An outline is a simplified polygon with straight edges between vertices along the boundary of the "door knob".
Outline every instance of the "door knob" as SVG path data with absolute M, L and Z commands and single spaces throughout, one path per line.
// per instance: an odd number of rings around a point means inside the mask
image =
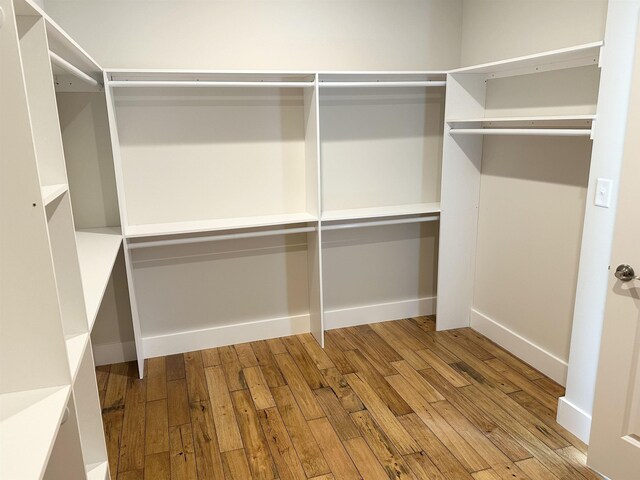
M 625 264 L 620 264 L 617 268 L 615 272 L 615 277 L 624 282 L 627 282 L 636 279 L 640 279 L 640 277 L 635 276 L 635 272 L 633 268 L 629 265 Z

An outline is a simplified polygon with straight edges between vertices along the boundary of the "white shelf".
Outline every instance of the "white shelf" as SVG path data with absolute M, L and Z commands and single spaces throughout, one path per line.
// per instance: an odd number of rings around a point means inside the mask
M 87 466 L 87 480 L 103 480 L 107 479 L 108 469 L 108 461 L 96 463 Z
M 59 197 L 69 190 L 67 184 L 56 184 L 54 185 L 42 186 L 41 189 L 42 201 L 45 206 L 52 202 Z
M 122 242 L 121 229 L 110 227 L 76 231 L 76 239 L 86 308 L 89 325 L 89 331 L 91 331 L 105 291 L 114 263 Z
M 499 61 L 456 69 L 449 72 L 451 74 L 465 73 L 484 74 L 490 78 L 494 78 L 546 71 L 590 65 L 598 65 L 600 49 L 604 42 L 599 41 L 556 50 Z
M 89 334 L 87 333 L 66 337 L 67 354 L 69 362 L 72 379 L 76 378 L 84 352 L 88 343 Z
M 20 392 L 8 393 L 0 395 L 0 478 L 12 479 L 25 478 L 41 478 L 52 450 L 56 436 L 70 393 L 70 386 L 44 388 Z
M 219 231 L 235 229 L 285 225 L 292 224 L 317 221 L 317 217 L 308 213 L 292 213 L 288 214 L 267 215 L 251 217 L 239 217 L 224 219 L 156 224 L 152 224 L 127 226 L 125 230 L 125 237 L 132 238 L 184 234 Z
M 493 124 L 516 123 L 523 123 L 530 122 L 542 124 L 560 122 L 564 123 L 579 122 L 589 124 L 596 118 L 596 114 L 589 114 L 585 115 L 563 115 L 531 116 L 497 117 L 472 118 L 464 119 L 448 119 L 447 124 L 462 123 L 489 123 Z
M 448 132 L 452 135 L 493 135 L 512 136 L 516 135 L 525 136 L 562 136 L 566 137 L 579 136 L 585 136 L 590 137 L 592 133 L 591 128 L 577 129 L 551 128 L 453 128 Z
M 419 204 L 412 204 L 381 207 L 374 207 L 351 209 L 324 211 L 322 215 L 322 221 L 354 220 L 359 219 L 379 218 L 395 216 L 440 213 L 440 203 L 421 203 Z

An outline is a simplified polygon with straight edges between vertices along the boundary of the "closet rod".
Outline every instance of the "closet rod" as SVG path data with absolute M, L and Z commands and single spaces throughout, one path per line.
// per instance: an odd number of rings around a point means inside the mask
M 98 88 L 102 88 L 102 84 L 72 64 L 55 53 L 49 50 L 49 54 L 51 62 L 69 73 L 91 85 Z
M 290 82 L 264 81 L 148 81 L 127 80 L 123 81 L 110 81 L 109 84 L 112 87 L 203 87 L 282 87 L 287 88 L 314 87 L 315 82 Z
M 316 227 L 300 227 L 298 228 L 283 229 L 238 233 L 197 237 L 183 238 L 134 243 L 128 243 L 128 249 L 155 247 L 177 245 L 200 243 L 222 240 L 231 240 L 248 238 L 273 236 L 287 234 L 315 232 Z
M 454 128 L 449 130 L 450 134 L 455 135 L 511 135 L 522 135 L 545 136 L 591 136 L 591 129 L 557 129 L 549 128 L 543 129 L 537 128 L 523 128 L 519 129 L 513 128 L 498 128 L 478 129 Z
M 319 82 L 319 87 L 323 88 L 332 87 L 437 87 L 446 86 L 446 81 L 380 81 L 358 82 L 325 82 Z
M 388 220 L 384 220 L 368 222 L 328 225 L 324 225 L 320 228 L 324 231 L 346 229 L 371 227 L 392 225 L 416 223 L 430 222 L 439 220 L 439 214 L 427 217 L 419 217 Z

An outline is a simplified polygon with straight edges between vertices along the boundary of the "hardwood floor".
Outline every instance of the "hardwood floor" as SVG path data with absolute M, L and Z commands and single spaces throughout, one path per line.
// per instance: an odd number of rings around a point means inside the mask
M 138 380 L 135 364 L 117 364 L 97 369 L 112 480 L 215 479 L 431 479 L 442 480 L 601 479 L 585 466 L 586 445 L 555 423 L 557 399 L 564 389 L 469 328 L 435 333 L 433 318 L 424 317 L 328 331 L 324 351 L 309 334 L 148 359 L 145 380 Z

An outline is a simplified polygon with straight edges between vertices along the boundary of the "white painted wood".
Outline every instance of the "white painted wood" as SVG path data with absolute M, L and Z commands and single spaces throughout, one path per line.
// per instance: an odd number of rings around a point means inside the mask
M 121 88 L 125 87 L 144 88 L 184 87 L 195 87 L 199 88 L 216 87 L 236 87 L 269 88 L 314 88 L 314 82 L 275 82 L 249 81 L 245 82 L 237 81 L 226 82 L 222 81 L 164 81 L 160 80 L 152 81 L 129 80 L 127 81 L 111 81 L 109 85 L 113 88 Z
M 458 123 L 485 123 L 489 124 L 500 123 L 508 123 L 529 122 L 542 125 L 547 124 L 581 122 L 585 122 L 585 125 L 591 125 L 591 121 L 595 120 L 596 114 L 579 114 L 577 115 L 542 115 L 520 116 L 493 116 L 470 118 L 463 118 L 447 119 L 447 123 L 451 124 Z
M 640 27 L 640 2 L 636 1 L 617 8 L 625 8 L 626 14 L 635 20 L 636 37 L 633 69 L 621 173 L 608 287 L 594 404 L 592 429 L 587 464 L 611 479 L 630 480 L 635 478 L 640 470 L 640 280 L 625 282 L 616 279 L 613 274 L 619 264 L 628 264 L 637 269 L 640 264 L 640 252 L 637 239 L 640 234 L 640 225 L 637 208 L 640 203 L 640 191 L 637 186 L 640 175 L 640 140 L 637 133 L 640 128 Z
M 105 228 L 77 231 L 76 235 L 77 249 L 89 328 L 90 332 L 93 327 L 98 311 L 102 302 L 103 296 L 122 242 L 122 235 L 118 228 L 103 227 Z
M 396 82 L 390 81 L 364 82 L 320 82 L 320 88 L 358 88 L 381 87 L 381 88 L 388 87 L 442 87 L 446 86 L 446 81 L 400 81 Z
M 567 362 L 553 354 L 497 321 L 488 317 L 475 309 L 472 309 L 470 317 L 470 327 L 477 331 L 494 342 L 511 352 L 517 352 L 518 357 L 563 386 L 566 382 Z
M 78 68 L 54 52 L 50 51 L 49 53 L 51 61 L 56 67 L 60 68 L 93 87 L 101 88 L 102 86 L 99 82 L 87 74 L 82 71 Z
M 72 381 L 75 381 L 83 355 L 89 342 L 89 334 L 86 333 L 66 337 L 66 344 Z
M 453 128 L 449 130 L 449 135 L 483 135 L 538 136 L 585 137 L 591 137 L 591 129 L 583 129 L 537 128 L 527 128 L 523 129 L 511 128 L 482 128 L 478 129 L 466 128 Z
M 435 314 L 436 308 L 436 297 L 429 297 L 412 300 L 407 300 L 394 302 L 353 307 L 330 310 L 325 311 L 325 321 L 326 329 L 332 329 L 348 327 L 358 325 L 382 322 L 418 316 L 431 315 Z
M 87 466 L 87 480 L 108 480 L 109 476 L 108 475 L 108 461 L 103 461 L 105 462 L 100 462 Z
M 475 270 L 475 246 L 476 242 L 482 154 L 483 136 L 470 136 L 452 137 L 449 126 L 445 127 L 443 155 L 438 272 L 438 298 L 436 324 L 438 331 L 469 326 L 469 316 L 473 298 Z M 478 75 L 449 75 L 447 81 L 446 118 L 474 118 L 483 117 L 486 86 L 484 79 Z
M 237 324 L 214 326 L 197 330 L 188 330 L 182 329 L 173 333 L 168 333 L 163 335 L 149 336 L 143 339 L 145 353 L 150 357 L 167 355 L 208 348 L 235 344 L 306 333 L 310 332 L 310 320 L 308 314 L 299 315 L 281 318 L 269 318 L 261 320 L 247 321 Z
M 425 203 L 386 206 L 324 211 L 322 215 L 322 221 L 329 222 L 329 221 L 350 220 L 391 217 L 396 216 L 412 215 L 440 213 L 440 202 L 435 202 L 431 203 Z
M 592 419 L 592 415 L 568 401 L 566 396 L 564 396 L 559 398 L 558 404 L 557 421 L 565 428 L 584 442 L 588 444 L 589 442 Z
M 54 442 L 70 393 L 70 386 L 57 386 L 17 392 L 0 394 L 0 476 L 7 479 L 16 478 L 41 478 L 52 450 Z
M 89 470 L 91 465 L 107 461 L 107 452 L 103 427 L 101 411 L 93 359 L 92 350 L 89 346 L 84 352 L 73 390 L 76 403 L 76 409 L 85 470 Z
M 436 222 L 440 219 L 438 215 L 431 215 L 433 216 L 421 217 L 415 217 L 391 219 L 372 221 L 362 221 L 350 223 L 345 223 L 327 224 L 322 226 L 322 230 L 327 231 L 350 229 L 367 228 L 396 225 L 409 224 L 414 224 L 430 222 Z
M 281 226 L 299 223 L 312 222 L 317 220 L 317 215 L 304 212 L 302 213 L 294 213 L 265 215 L 249 217 L 237 217 L 221 219 L 196 221 L 168 223 L 164 224 L 130 225 L 125 229 L 125 236 L 130 239 L 148 237 L 184 234 L 191 234 L 205 232 L 212 232 L 236 229 Z
M 64 194 L 68 191 L 68 186 L 65 184 L 60 184 L 56 185 L 44 186 L 41 188 L 42 194 L 42 201 L 45 206 L 55 200 L 60 196 Z

